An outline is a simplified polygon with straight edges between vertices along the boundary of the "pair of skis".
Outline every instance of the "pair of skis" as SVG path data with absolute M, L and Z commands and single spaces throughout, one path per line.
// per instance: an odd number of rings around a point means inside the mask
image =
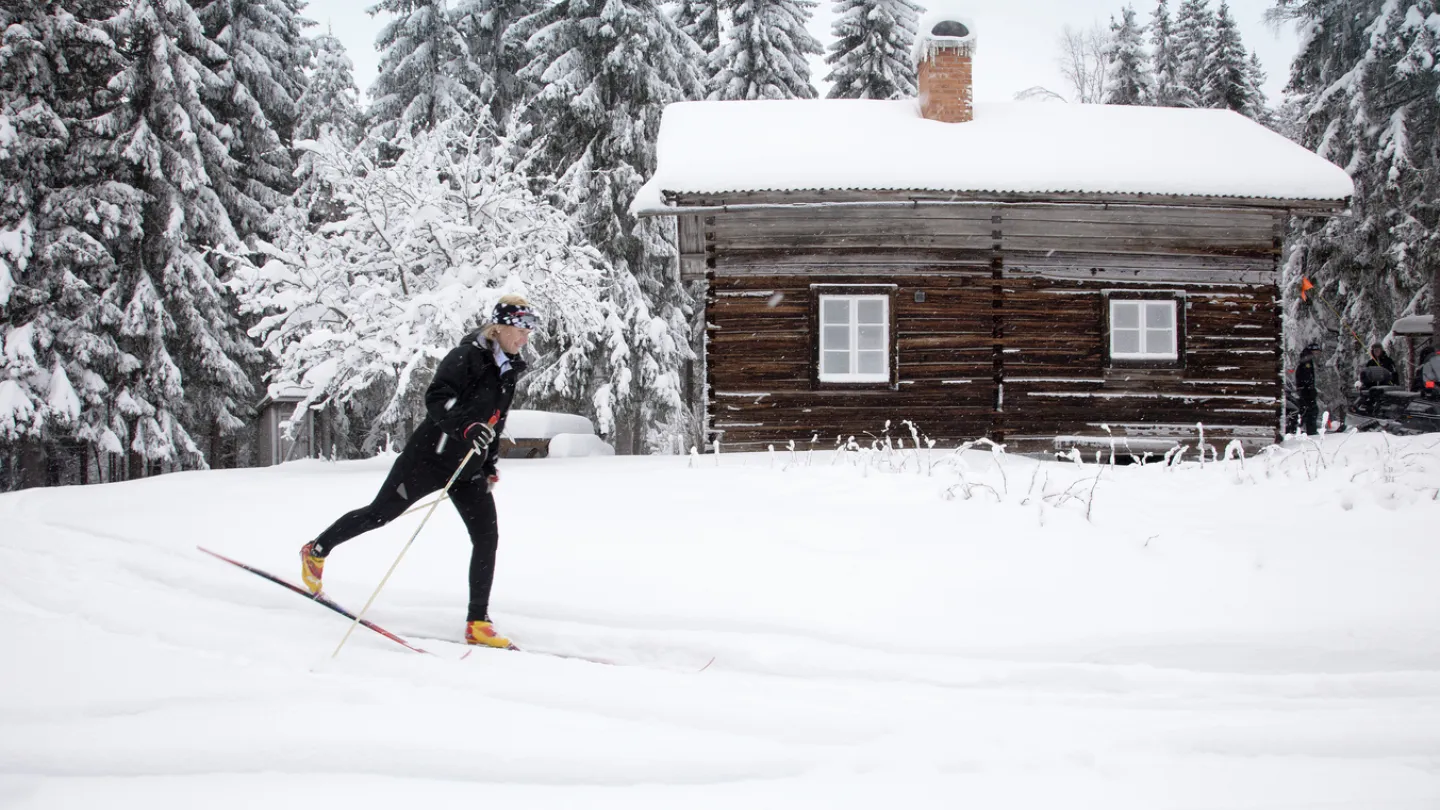
M 312 594 L 306 589 L 271 573 L 197 545 L 200 551 L 279 585 L 335 612 L 354 622 L 356 615 L 323 594 Z M 430 655 L 434 654 L 389 631 L 367 619 L 360 619 L 359 624 L 413 652 Z M 553 657 L 587 661 L 593 663 L 614 665 L 615 661 L 561 653 L 543 652 L 541 654 Z M 713 657 L 701 670 L 708 668 L 714 661 Z M 517 651 L 521 649 L 512 644 L 508 649 Z M 476 645 L 461 658 L 467 657 Z

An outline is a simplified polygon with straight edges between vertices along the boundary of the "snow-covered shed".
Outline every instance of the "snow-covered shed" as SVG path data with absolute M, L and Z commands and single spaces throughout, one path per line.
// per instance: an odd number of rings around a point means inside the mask
M 256 466 L 273 466 L 287 461 L 315 456 L 316 447 L 316 423 L 314 410 L 307 408 L 293 430 L 286 431 L 286 423 L 294 419 L 295 407 L 307 398 L 310 390 L 302 386 L 271 384 L 267 389 L 266 396 L 257 404 Z
M 1278 262 L 1288 217 L 1330 215 L 1344 208 L 1354 188 L 1345 171 L 1240 114 L 1218 110 L 972 101 L 971 60 L 983 57 L 983 34 L 962 16 L 931 13 L 920 21 L 918 100 L 687 101 L 666 108 L 658 137 L 658 166 L 632 207 L 639 216 L 676 216 L 682 277 L 708 280 L 706 361 L 709 430 L 727 444 L 754 447 L 877 431 L 886 420 L 911 420 L 943 445 L 987 435 L 1030 450 L 1118 435 L 1157 440 L 1192 438 L 1201 422 L 1210 441 L 1267 444 L 1277 437 L 1283 409 Z

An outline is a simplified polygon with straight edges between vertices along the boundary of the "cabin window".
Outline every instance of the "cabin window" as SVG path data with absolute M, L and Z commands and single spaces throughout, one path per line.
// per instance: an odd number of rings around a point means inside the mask
M 1174 299 L 1153 300 L 1141 299 L 1113 300 L 1109 301 L 1110 354 L 1111 360 L 1134 361 L 1174 361 L 1178 359 L 1177 303 Z
M 889 383 L 891 375 L 889 364 L 890 319 L 889 295 L 820 295 L 819 300 L 819 381 L 824 382 L 853 383 Z

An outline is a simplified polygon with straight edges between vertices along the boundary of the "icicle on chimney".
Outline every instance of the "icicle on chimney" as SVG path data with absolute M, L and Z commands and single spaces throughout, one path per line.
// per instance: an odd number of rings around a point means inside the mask
M 950 123 L 973 121 L 973 55 L 976 41 L 972 22 L 964 16 L 954 13 L 954 9 L 936 7 L 922 17 L 917 34 L 915 52 L 921 113 L 924 118 Z

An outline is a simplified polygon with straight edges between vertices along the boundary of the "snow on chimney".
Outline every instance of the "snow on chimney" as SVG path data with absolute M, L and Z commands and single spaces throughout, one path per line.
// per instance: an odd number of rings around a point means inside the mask
M 917 66 L 919 97 L 922 116 L 928 119 L 951 123 L 973 121 L 973 68 L 972 59 L 976 42 L 973 23 L 950 3 L 938 3 L 920 19 L 914 53 Z

